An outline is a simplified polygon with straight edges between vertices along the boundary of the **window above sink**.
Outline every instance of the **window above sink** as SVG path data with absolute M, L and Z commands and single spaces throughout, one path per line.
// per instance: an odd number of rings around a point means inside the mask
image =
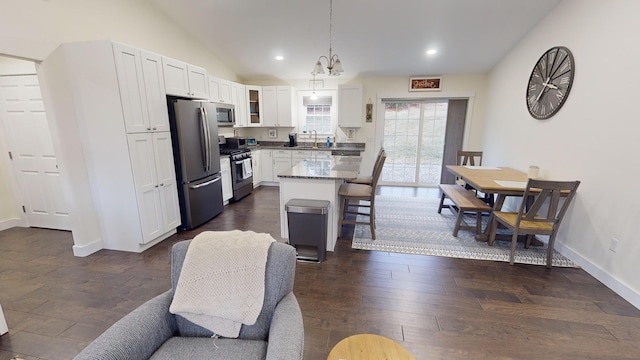
M 317 100 L 312 100 L 313 91 L 307 90 L 300 90 L 298 93 L 298 127 L 299 139 L 309 139 L 313 142 L 316 135 L 312 133 L 314 129 L 317 133 L 318 143 L 325 144 L 327 136 L 331 136 L 333 142 L 333 137 L 336 132 L 337 122 L 337 92 L 334 90 L 316 90 Z

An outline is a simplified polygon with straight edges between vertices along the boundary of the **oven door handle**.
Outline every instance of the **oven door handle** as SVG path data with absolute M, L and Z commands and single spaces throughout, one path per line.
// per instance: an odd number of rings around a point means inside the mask
M 243 164 L 244 160 L 239 160 L 241 161 L 234 161 L 233 164 L 235 165 L 239 165 Z
M 221 180 L 221 177 L 217 177 L 217 178 L 206 182 L 201 184 L 188 186 L 192 189 L 198 189 L 212 184 Z

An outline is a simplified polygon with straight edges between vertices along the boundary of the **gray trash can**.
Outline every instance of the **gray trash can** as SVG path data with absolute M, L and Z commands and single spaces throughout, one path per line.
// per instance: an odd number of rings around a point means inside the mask
M 326 251 L 327 228 L 328 222 L 329 201 L 301 199 L 292 199 L 285 204 L 285 209 L 287 213 L 289 237 L 289 244 L 295 247 L 298 253 L 297 258 L 301 260 L 312 260 L 320 262 L 325 259 Z M 315 248 L 314 252 L 310 253 L 309 248 Z

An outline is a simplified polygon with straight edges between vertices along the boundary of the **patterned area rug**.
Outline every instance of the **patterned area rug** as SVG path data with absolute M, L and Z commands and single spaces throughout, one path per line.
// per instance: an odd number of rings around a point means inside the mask
M 457 239 L 452 234 L 455 223 L 455 217 L 449 209 L 443 209 L 442 214 L 437 213 L 439 198 L 402 198 L 386 196 L 376 196 L 376 240 L 372 240 L 369 225 L 356 225 L 352 244 L 352 248 L 357 249 L 460 258 L 509 262 L 510 241 L 495 241 L 494 246 L 490 246 L 485 242 L 479 242 L 474 239 L 475 233 L 468 230 L 459 230 Z M 539 247 L 532 246 L 525 250 L 523 244 L 519 242 L 516 249 L 515 262 L 525 264 L 546 265 L 547 245 Z M 560 267 L 578 267 L 575 263 L 554 250 L 553 266 Z M 468 224 L 473 224 L 474 217 L 464 217 Z M 486 225 L 487 216 L 483 216 L 483 229 Z

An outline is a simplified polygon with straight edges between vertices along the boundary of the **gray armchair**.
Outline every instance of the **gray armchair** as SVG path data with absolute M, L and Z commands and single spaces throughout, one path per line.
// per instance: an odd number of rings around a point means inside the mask
M 80 353 L 75 359 L 107 360 L 174 359 L 278 359 L 287 360 L 303 358 L 303 322 L 300 308 L 292 291 L 295 272 L 295 250 L 291 246 L 275 242 L 269 247 L 265 278 L 265 296 L 263 308 L 255 324 L 250 326 L 242 325 L 238 339 L 221 338 L 211 339 L 213 333 L 179 316 L 170 313 L 169 308 L 190 240 L 175 243 L 172 249 L 172 289 L 148 301 L 118 321 Z

